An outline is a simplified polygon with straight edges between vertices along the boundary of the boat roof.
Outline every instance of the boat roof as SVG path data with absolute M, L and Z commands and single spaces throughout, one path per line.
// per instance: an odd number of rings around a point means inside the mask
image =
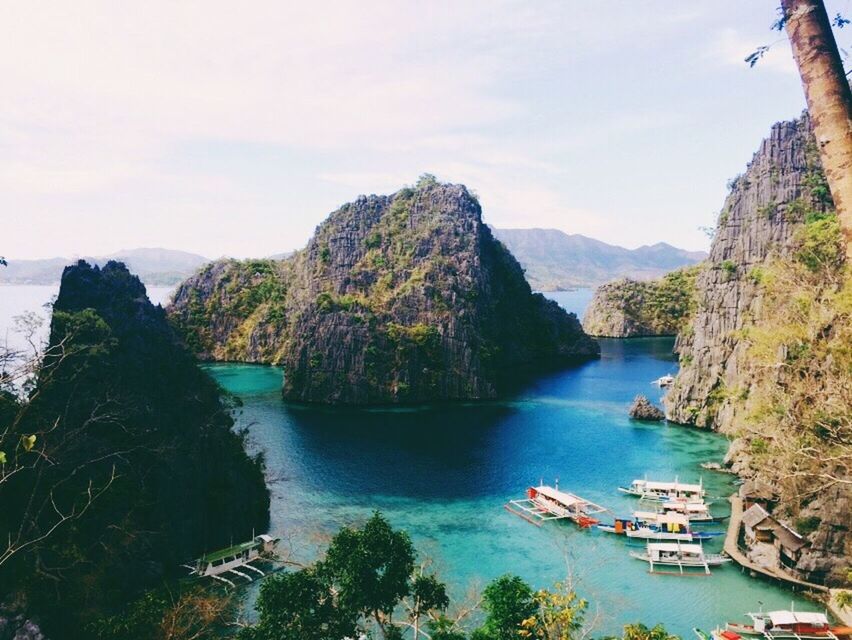
M 200 560 L 211 562 L 231 556 L 238 555 L 244 551 L 258 546 L 261 543 L 253 539 L 252 541 L 245 542 L 206 554 Z
M 687 553 L 700 553 L 704 550 L 701 545 L 695 544 L 662 543 L 661 543 L 648 543 L 648 550 L 653 550 L 674 552 L 681 551 Z
M 703 491 L 702 485 L 676 482 L 650 481 L 641 479 L 639 480 L 634 480 L 634 484 L 644 485 L 648 490 L 671 490 L 691 492 L 699 492 Z
M 586 505 L 602 511 L 606 509 L 583 498 L 570 493 L 564 492 L 546 485 L 541 485 L 535 488 L 538 493 L 558 502 L 564 506 L 569 507 L 575 505 Z
M 572 494 L 560 491 L 552 487 L 545 485 L 540 486 L 536 487 L 536 491 L 540 494 L 557 501 L 566 506 L 570 506 L 576 504 L 581 504 L 586 501 Z
M 813 612 L 777 611 L 772 611 L 767 614 L 773 626 L 798 623 L 809 624 L 827 625 L 828 621 L 827 617 L 824 613 Z
M 709 506 L 703 502 L 689 502 L 669 501 L 663 503 L 662 508 L 667 510 L 693 512 L 697 513 L 700 512 L 709 512 Z

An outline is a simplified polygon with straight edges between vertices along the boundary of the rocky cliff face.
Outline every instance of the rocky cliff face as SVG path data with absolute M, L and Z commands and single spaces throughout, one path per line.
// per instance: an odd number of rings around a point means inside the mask
M 169 313 L 199 353 L 208 357 L 283 363 L 285 370 L 284 397 L 298 401 L 356 404 L 494 398 L 519 371 L 597 357 L 598 345 L 583 332 L 576 318 L 530 289 L 517 262 L 482 222 L 480 206 L 464 186 L 421 180 L 415 188 L 406 188 L 390 196 L 362 197 L 332 213 L 316 232 L 306 248 L 285 261 L 266 263 L 265 270 L 243 263 L 216 263 L 181 286 Z
M 0 583 L 26 595 L 27 605 L 40 614 L 47 635 L 65 638 L 92 637 L 88 625 L 101 616 L 117 614 L 143 591 L 163 584 L 164 577 L 182 575 L 181 563 L 267 528 L 269 521 L 269 494 L 265 484 L 262 460 L 246 455 L 243 436 L 234 432 L 229 409 L 216 383 L 202 370 L 172 330 L 162 309 L 149 303 L 144 285 L 120 263 L 110 262 L 101 268 L 81 262 L 65 269 L 52 317 L 49 343 L 33 394 L 17 407 L 12 434 L 34 434 L 40 460 L 28 461 L 0 487 L 4 516 L 0 521 L 2 539 L 37 540 L 0 568 Z M 58 514 L 75 514 L 62 526 L 57 525 Z
M 826 210 L 826 203 L 813 203 L 806 181 L 820 168 L 808 115 L 804 114 L 800 120 L 775 124 L 769 137 L 763 141 L 744 174 L 734 179 L 720 215 L 709 258 L 696 283 L 698 308 L 691 323 L 678 337 L 676 348 L 681 357 L 681 369 L 674 386 L 668 394 L 666 403 L 670 420 L 731 431 L 735 422 L 736 404 L 713 394 L 714 389 L 735 387 L 743 374 L 742 365 L 748 345 L 738 333 L 759 315 L 762 289 L 755 269 L 765 265 L 771 257 L 788 257 L 797 248 L 796 231 L 805 225 L 803 207 Z
M 700 267 L 691 267 L 672 272 L 657 280 L 645 281 L 622 279 L 598 287 L 583 320 L 583 329 L 593 336 L 625 338 L 629 337 L 674 335 L 687 323 L 695 309 L 695 280 Z
M 852 398 L 847 389 L 852 363 L 848 354 L 850 315 L 848 272 L 844 271 L 830 196 L 821 168 L 807 113 L 798 120 L 776 124 L 743 174 L 734 180 L 721 213 L 709 257 L 696 280 L 696 310 L 691 321 L 678 335 L 676 348 L 680 356 L 680 373 L 665 399 L 668 419 L 716 429 L 736 437 L 728 460 L 740 475 L 759 478 L 776 488 L 780 502 L 777 515 L 807 534 L 810 545 L 792 569 L 807 579 L 843 583 L 852 547 L 848 464 L 831 462 L 829 453 L 849 444 Z

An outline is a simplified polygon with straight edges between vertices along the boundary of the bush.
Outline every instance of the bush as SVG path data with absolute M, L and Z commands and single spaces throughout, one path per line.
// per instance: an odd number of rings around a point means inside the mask
M 815 531 L 821 523 L 821 519 L 817 516 L 799 517 L 795 522 L 796 531 L 803 536 L 806 536 Z
M 826 269 L 838 269 L 843 260 L 843 246 L 839 223 L 835 216 L 828 217 L 817 217 L 805 226 L 797 235 L 800 245 L 796 255 L 797 260 L 813 273 Z

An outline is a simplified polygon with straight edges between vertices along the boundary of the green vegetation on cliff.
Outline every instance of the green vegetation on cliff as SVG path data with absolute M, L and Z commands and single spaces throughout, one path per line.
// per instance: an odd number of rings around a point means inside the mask
M 675 335 L 687 325 L 695 309 L 695 281 L 701 267 L 697 265 L 674 271 L 657 280 L 643 281 L 624 279 L 605 284 L 598 288 L 583 320 L 583 327 L 592 336 L 621 337 Z
M 804 579 L 833 584 L 848 583 L 852 549 L 852 335 L 852 285 L 833 208 L 807 113 L 799 120 L 775 124 L 743 176 L 732 182 L 706 265 L 696 280 L 697 309 L 677 340 L 681 369 L 665 400 L 669 420 L 721 430 L 735 438 L 728 458 L 734 471 L 755 478 L 774 488 L 779 503 L 773 515 L 793 527 L 800 526 L 807 545 L 787 569 Z
M 284 261 L 216 262 L 180 286 L 169 314 L 196 353 L 206 358 L 281 363 L 285 368 L 284 395 L 299 401 L 359 404 L 495 397 L 504 387 L 508 373 L 597 357 L 598 346 L 584 334 L 577 319 L 530 289 L 516 260 L 482 222 L 479 204 L 463 185 L 440 184 L 431 176 L 424 176 L 417 183 L 390 196 L 361 197 L 331 214 L 305 248 Z
M 0 446 L 5 462 L 0 469 L 0 540 L 9 545 L 0 558 L 0 582 L 8 599 L 25 598 L 25 606 L 39 615 L 49 637 L 92 637 L 87 626 L 106 615 L 122 613 L 127 603 L 177 574 L 179 563 L 268 527 L 269 496 L 264 481 L 262 460 L 246 456 L 243 436 L 232 431 L 232 419 L 218 387 L 179 343 L 162 310 L 148 302 L 143 284 L 121 264 L 109 262 L 102 270 L 82 262 L 65 270 L 54 310 L 48 347 L 29 394 L 19 399 L 6 392 L 2 409 L 3 429 Z

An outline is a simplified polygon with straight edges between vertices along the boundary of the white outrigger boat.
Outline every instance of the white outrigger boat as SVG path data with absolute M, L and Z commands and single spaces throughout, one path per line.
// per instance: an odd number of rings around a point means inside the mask
M 749 613 L 745 615 L 752 620 L 752 624 L 744 624 L 731 622 L 727 623 L 725 632 L 740 635 L 757 636 L 762 635 L 768 640 L 782 639 L 805 640 L 837 640 L 837 635 L 832 627 L 826 614 L 818 612 L 799 612 L 792 609 L 766 612 Z M 723 640 L 736 640 L 728 638 Z
M 670 566 L 677 566 L 682 575 L 685 568 L 700 568 L 704 570 L 705 574 L 710 575 L 710 566 L 718 566 L 732 561 L 730 558 L 721 554 L 705 554 L 703 548 L 700 544 L 682 544 L 678 542 L 648 542 L 645 552 L 630 552 L 629 556 L 650 563 L 650 573 L 655 573 L 655 565 Z
M 672 385 L 674 381 L 674 376 L 667 374 L 655 380 L 650 383 L 662 388 L 667 387 Z
M 587 528 L 600 523 L 594 516 L 608 510 L 603 507 L 574 494 L 558 490 L 558 480 L 554 488 L 543 484 L 536 487 L 529 487 L 527 491 L 527 498 L 520 500 L 512 500 L 503 506 L 509 511 L 538 526 L 549 520 L 569 519 L 582 528 Z
M 654 481 L 646 479 L 634 479 L 629 487 L 618 487 L 618 490 L 629 495 L 637 496 L 646 501 L 673 502 L 677 501 L 699 503 L 704 502 L 706 492 L 703 486 L 703 479 L 697 484 L 682 483 L 676 478 L 674 482 Z
M 635 511 L 632 518 L 616 518 L 613 524 L 599 524 L 598 529 L 608 532 L 625 535 L 626 537 L 646 540 L 692 542 L 709 539 L 721 535 L 721 532 L 692 531 L 688 519 L 685 515 L 673 512 L 651 512 Z
M 280 539 L 265 535 L 257 535 L 252 540 L 238 544 L 204 555 L 195 561 L 193 565 L 181 565 L 190 570 L 190 577 L 208 577 L 232 587 L 237 585 L 222 574 L 233 574 L 229 577 L 239 577 L 251 582 L 257 577 L 266 576 L 265 572 L 249 563 L 260 560 L 270 560 L 274 558 L 275 549 Z M 241 569 L 251 572 L 246 574 Z
M 666 501 L 660 505 L 661 512 L 673 512 L 683 514 L 687 517 L 690 523 L 695 524 L 720 522 L 726 520 L 730 516 L 714 516 L 710 510 L 709 505 L 704 502 Z

